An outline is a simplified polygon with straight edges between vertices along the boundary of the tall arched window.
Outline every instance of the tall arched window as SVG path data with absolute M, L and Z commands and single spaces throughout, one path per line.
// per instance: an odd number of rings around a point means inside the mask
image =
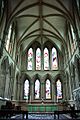
M 47 79 L 46 82 L 46 99 L 51 99 L 51 83 L 49 79 Z
M 32 70 L 33 66 L 33 49 L 31 47 L 28 51 L 28 64 L 27 68 L 28 70 Z
M 57 100 L 60 99 L 62 99 L 62 85 L 60 80 L 58 79 L 56 83 L 57 91 Z
M 55 48 L 53 46 L 52 51 L 52 70 L 54 70 L 58 69 L 58 65 L 57 56 L 57 52 Z
M 26 80 L 24 83 L 24 99 L 28 100 L 29 98 L 29 88 L 30 88 L 29 84 L 29 80 Z
M 44 70 L 49 70 L 49 52 L 47 48 L 45 48 L 44 51 Z
M 37 48 L 36 53 L 36 70 L 41 70 L 41 52 L 40 48 Z
M 35 99 L 39 99 L 40 97 L 40 81 L 37 79 L 35 82 Z

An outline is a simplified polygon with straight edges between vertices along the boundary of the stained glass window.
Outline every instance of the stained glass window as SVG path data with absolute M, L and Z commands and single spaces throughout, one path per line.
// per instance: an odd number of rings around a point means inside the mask
M 57 58 L 57 52 L 55 48 L 53 46 L 52 51 L 52 70 L 54 70 L 58 69 L 58 65 Z
M 49 52 L 47 48 L 45 48 L 44 51 L 44 70 L 49 70 Z
M 62 99 L 62 85 L 60 80 L 57 80 L 56 84 L 57 86 L 57 99 Z
M 51 84 L 49 79 L 47 79 L 46 82 L 46 99 L 51 99 Z
M 26 80 L 24 84 L 24 99 L 28 100 L 29 98 L 29 80 Z
M 52 71 L 53 70 L 57 70 L 58 68 L 58 63 L 57 50 L 53 47 L 51 52 L 48 48 L 45 47 L 43 52 L 42 50 L 41 52 L 41 49 L 39 47 L 37 48 L 35 53 L 34 54 L 33 56 L 33 50 L 31 46 L 28 51 L 27 64 L 27 70 L 34 70 L 32 69 L 40 70 L 44 69 L 45 70 L 50 70 L 50 67 Z M 51 67 L 50 66 L 50 57 L 49 50 L 51 54 Z M 41 53 L 43 53 L 43 57 L 42 54 Z M 34 50 L 35 52 L 35 49 Z
M 33 49 L 31 47 L 28 51 L 28 64 L 27 68 L 28 70 L 32 70 L 33 64 Z
M 36 70 L 41 70 L 41 52 L 40 48 L 37 48 L 36 53 Z
M 40 81 L 37 79 L 35 82 L 35 99 L 39 99 L 40 97 Z

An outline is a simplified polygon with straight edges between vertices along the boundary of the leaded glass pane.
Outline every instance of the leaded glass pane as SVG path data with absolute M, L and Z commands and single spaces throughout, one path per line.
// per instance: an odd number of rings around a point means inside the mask
M 41 70 L 41 52 L 40 48 L 37 48 L 36 53 L 36 70 Z
M 45 48 L 44 51 L 44 70 L 49 70 L 49 52 L 47 48 Z
M 62 99 L 62 88 L 60 80 L 57 80 L 56 85 L 57 83 L 57 99 Z
M 52 51 L 52 70 L 54 70 L 58 69 L 58 65 L 57 58 L 57 52 L 55 48 L 53 46 Z
M 28 65 L 27 69 L 30 70 L 32 70 L 33 64 L 33 49 L 31 47 L 28 51 Z
M 35 82 L 35 99 L 39 99 L 40 97 L 40 82 L 41 81 L 37 80 Z
M 29 98 L 29 80 L 26 80 L 24 84 L 24 99 L 28 100 Z
M 51 99 L 51 89 L 50 86 L 51 88 L 50 82 L 51 81 L 47 79 L 46 82 L 46 99 Z

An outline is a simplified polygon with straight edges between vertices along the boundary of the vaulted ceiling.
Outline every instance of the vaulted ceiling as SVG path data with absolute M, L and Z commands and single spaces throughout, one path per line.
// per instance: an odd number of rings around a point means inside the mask
M 67 32 L 66 28 L 67 24 L 66 25 L 67 21 L 72 21 L 72 14 L 71 1 L 73 0 L 13 0 L 9 0 L 8 19 L 8 21 L 9 25 L 12 21 L 16 21 L 17 25 L 17 41 L 18 45 L 22 45 L 24 51 L 26 48 L 26 44 L 29 45 L 31 41 L 34 41 L 39 40 L 43 45 L 44 41 L 49 40 L 53 41 L 56 46 L 57 46 L 60 50 L 62 46 L 65 47 L 66 47 L 66 32 Z

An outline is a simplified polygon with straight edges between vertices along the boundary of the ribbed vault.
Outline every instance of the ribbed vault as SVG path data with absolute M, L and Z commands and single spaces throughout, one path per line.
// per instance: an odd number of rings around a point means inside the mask
M 10 11 L 8 15 L 8 20 L 6 28 L 6 31 L 11 23 L 11 22 L 16 21 L 17 27 L 17 45 L 22 47 L 23 51 L 26 49 L 26 44 L 29 44 L 30 42 L 38 40 L 43 44 L 46 39 L 49 40 L 53 41 L 60 50 L 63 46 L 66 50 L 67 49 L 66 34 L 67 30 L 66 29 L 67 24 L 67 20 L 71 22 L 73 25 L 73 18 L 72 14 L 70 10 L 71 9 L 70 7 L 72 3 L 68 0 L 69 1 L 63 0 L 64 1 L 58 0 L 17 0 L 19 1 L 14 0 L 13 3 L 11 0 L 11 7 Z

